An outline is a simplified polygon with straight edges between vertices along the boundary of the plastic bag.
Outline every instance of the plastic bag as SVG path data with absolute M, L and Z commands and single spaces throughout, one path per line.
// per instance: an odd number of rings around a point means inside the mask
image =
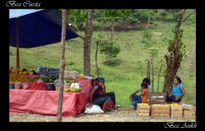
M 27 83 L 22 83 L 22 87 L 24 90 L 28 88 L 29 86 L 29 84 Z
M 88 107 L 87 105 L 89 104 L 86 105 L 84 113 L 89 114 L 93 114 L 104 113 L 104 112 L 101 108 L 101 107 L 97 105 L 93 105 L 92 107 Z

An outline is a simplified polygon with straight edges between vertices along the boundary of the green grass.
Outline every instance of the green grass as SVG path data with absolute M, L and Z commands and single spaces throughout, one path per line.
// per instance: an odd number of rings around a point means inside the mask
M 100 76 L 105 77 L 106 83 L 107 91 L 114 91 L 116 95 L 116 103 L 121 105 L 121 107 L 125 108 L 129 107 L 130 102 L 129 98 L 130 94 L 139 88 L 140 84 L 144 77 L 146 77 L 147 60 L 150 59 L 150 53 L 151 49 L 157 49 L 158 53 L 153 59 L 154 65 L 154 82 L 155 92 L 157 89 L 157 73 L 161 64 L 161 60 L 164 60 L 164 55 L 169 52 L 167 50 L 168 44 L 168 40 L 175 38 L 171 30 L 175 23 L 171 23 L 161 22 L 156 21 L 156 26 L 150 27 L 143 29 L 137 30 L 123 31 L 119 31 L 114 33 L 114 41 L 120 45 L 121 51 L 117 58 L 113 59 L 110 65 L 105 65 L 101 64 L 101 53 L 98 54 L 98 63 L 100 71 Z M 37 66 L 40 65 L 48 67 L 59 67 L 60 60 L 59 57 L 59 52 L 60 43 L 53 44 L 44 46 L 38 48 L 24 49 L 20 49 L 20 64 L 21 68 L 25 68 L 37 70 Z M 79 73 L 83 73 L 83 41 L 79 38 L 75 38 L 77 39 L 70 40 L 66 42 L 66 50 L 65 55 L 66 65 L 65 70 L 75 70 L 79 72 Z M 184 33 L 183 39 L 182 39 L 186 46 L 187 57 L 182 61 L 178 74 L 183 74 L 190 59 L 190 55 L 195 41 L 196 33 L 196 24 L 188 24 L 184 23 L 182 26 Z M 189 75 L 185 80 L 182 78 L 183 83 L 186 93 L 184 101 L 185 103 L 194 105 L 196 100 L 196 79 L 195 75 Z M 96 30 L 93 34 L 91 48 L 91 76 L 96 77 L 95 58 L 95 40 L 98 32 Z M 11 67 L 15 67 L 16 63 L 16 48 L 10 46 L 9 57 L 9 63 Z M 143 39 L 142 35 L 145 30 L 152 32 L 153 36 L 151 42 L 147 45 L 143 43 Z M 160 87 L 159 91 L 162 91 L 164 81 L 164 77 L 165 67 L 163 67 L 160 76 Z M 101 32 L 109 38 L 112 32 Z M 162 34 L 159 36 L 154 35 L 154 32 L 159 32 Z M 192 72 L 196 72 L 195 68 Z

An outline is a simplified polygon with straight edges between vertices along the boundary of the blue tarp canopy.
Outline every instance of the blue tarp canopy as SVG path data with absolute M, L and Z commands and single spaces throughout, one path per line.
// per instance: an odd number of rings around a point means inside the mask
M 57 9 L 9 9 L 9 42 L 10 46 L 12 46 L 16 47 L 17 45 L 17 33 L 18 31 L 19 44 L 19 48 L 30 48 L 47 45 L 49 44 L 56 43 L 61 41 L 62 19 L 60 11 Z M 76 35 L 67 25 L 66 36 L 66 40 L 78 37 L 77 33 Z

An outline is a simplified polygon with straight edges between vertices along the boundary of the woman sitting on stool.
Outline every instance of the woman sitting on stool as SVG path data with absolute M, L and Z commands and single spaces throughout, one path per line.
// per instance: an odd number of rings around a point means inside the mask
M 172 93 L 168 96 L 166 98 L 166 102 L 169 103 L 176 102 L 180 102 L 182 98 L 185 94 L 185 91 L 182 85 L 181 84 L 181 79 L 179 77 L 175 77 L 173 83 L 174 85 L 173 86 Z

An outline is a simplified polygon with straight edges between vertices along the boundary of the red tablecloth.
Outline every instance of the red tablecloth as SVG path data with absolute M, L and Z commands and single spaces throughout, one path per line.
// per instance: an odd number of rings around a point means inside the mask
M 10 112 L 19 113 L 26 113 L 26 112 L 30 113 L 34 113 L 48 115 L 57 115 L 58 92 L 59 91 L 53 91 L 33 90 L 12 89 L 9 89 L 9 110 Z M 62 116 L 75 116 L 80 113 L 87 103 L 88 100 L 91 87 L 91 80 L 89 79 L 76 79 L 74 80 L 80 83 L 80 87 L 83 90 L 79 93 L 64 92 L 63 97 L 63 103 Z

